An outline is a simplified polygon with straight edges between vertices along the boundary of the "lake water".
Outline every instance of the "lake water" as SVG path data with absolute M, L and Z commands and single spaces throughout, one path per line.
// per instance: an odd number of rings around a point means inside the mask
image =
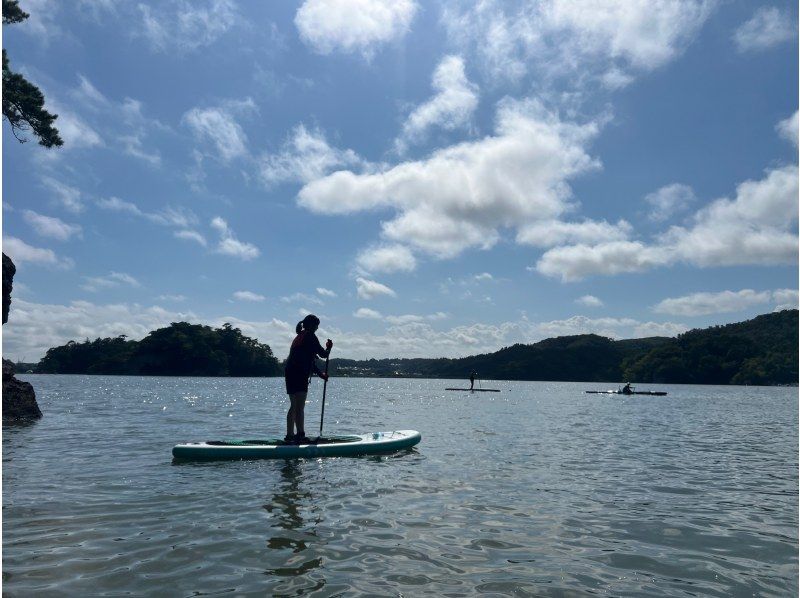
M 284 435 L 287 402 L 281 379 L 212 379 L 29 375 L 45 418 L 31 426 L 3 426 L 3 592 L 9 596 L 112 596 L 277 595 L 350 596 L 582 596 L 587 594 L 653 596 L 796 596 L 798 589 L 798 401 L 796 388 L 661 386 L 669 397 L 585 395 L 584 390 L 610 387 L 594 383 L 482 382 L 503 392 L 474 394 L 444 391 L 450 380 L 332 379 L 327 392 L 325 432 L 356 433 L 396 429 L 419 429 L 424 439 L 415 449 L 390 456 L 308 460 L 171 463 L 171 447 L 180 441 Z M 314 380 L 306 412 L 309 436 L 318 431 L 322 384 Z

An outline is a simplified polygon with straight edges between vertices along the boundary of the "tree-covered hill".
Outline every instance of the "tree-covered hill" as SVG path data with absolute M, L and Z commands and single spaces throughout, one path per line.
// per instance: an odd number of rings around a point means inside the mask
M 331 371 L 336 375 L 392 377 L 397 376 L 411 376 L 467 379 L 472 370 L 485 379 L 564 381 L 627 381 L 653 383 L 744 384 L 798 384 L 798 310 L 787 310 L 760 316 L 746 322 L 689 331 L 675 338 L 657 337 L 616 341 L 595 335 L 568 336 L 549 339 L 530 345 L 518 344 L 493 353 L 454 359 L 389 359 L 358 361 L 339 359 L 331 360 Z
M 36 373 L 161 375 L 174 376 L 273 376 L 282 374 L 282 368 L 269 346 L 243 335 L 240 330 L 228 324 L 216 329 L 206 326 L 179 322 L 152 332 L 140 341 L 129 340 L 124 336 L 80 342 L 70 341 L 65 345 L 49 349 L 36 368 Z

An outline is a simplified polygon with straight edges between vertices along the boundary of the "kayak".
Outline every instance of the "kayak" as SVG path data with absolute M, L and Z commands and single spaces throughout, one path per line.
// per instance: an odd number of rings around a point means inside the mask
M 447 388 L 444 390 L 451 391 L 456 391 L 479 392 L 500 392 L 500 390 L 498 389 L 484 389 L 454 388 Z
M 623 392 L 619 390 L 608 390 L 606 391 L 585 391 L 585 393 L 590 394 L 609 394 L 632 395 L 637 395 L 660 396 L 666 396 L 668 392 L 658 391 L 634 391 L 627 393 Z
M 422 434 L 413 430 L 399 430 L 357 435 L 323 437 L 310 444 L 287 444 L 282 439 L 268 438 L 264 439 L 226 440 L 184 443 L 174 446 L 172 450 L 173 457 L 178 460 L 268 459 L 273 458 L 334 457 L 368 455 L 392 452 L 412 447 L 420 442 Z

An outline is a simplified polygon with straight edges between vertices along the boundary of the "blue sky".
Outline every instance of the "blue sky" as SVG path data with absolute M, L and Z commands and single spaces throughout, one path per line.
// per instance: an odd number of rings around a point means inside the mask
M 698 0 L 649 1 L 419 2 L 412 0 L 317 0 L 265 3 L 227 1 L 144 2 L 21 0 L 30 19 L 2 30 L 12 66 L 42 88 L 66 145 L 54 151 L 15 141 L 6 122 L 3 131 L 3 249 L 18 265 L 9 323 L 3 328 L 5 355 L 33 361 L 66 340 L 126 334 L 135 339 L 173 321 L 235 325 L 286 355 L 296 321 L 310 311 L 322 317 L 321 335 L 333 337 L 339 357 L 459 356 L 559 335 L 593 332 L 618 338 L 676 334 L 691 328 L 736 321 L 798 303 L 797 9 L 795 3 Z

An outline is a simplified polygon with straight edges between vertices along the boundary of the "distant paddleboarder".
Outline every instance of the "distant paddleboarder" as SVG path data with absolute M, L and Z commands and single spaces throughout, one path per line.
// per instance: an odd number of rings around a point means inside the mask
M 470 375 L 470 391 L 474 390 L 474 383 L 477 376 L 477 373 L 473 370 Z
M 329 354 L 333 345 L 332 339 L 327 339 L 326 348 L 322 347 L 315 333 L 321 321 L 314 314 L 308 314 L 296 327 L 297 335 L 293 341 L 290 349 L 290 353 L 285 365 L 285 375 L 286 389 L 290 399 L 290 406 L 287 416 L 287 430 L 285 442 L 299 444 L 311 442 L 305 435 L 304 424 L 304 410 L 311 375 L 313 371 L 326 382 L 329 377 L 316 366 L 316 357 L 326 358 Z

